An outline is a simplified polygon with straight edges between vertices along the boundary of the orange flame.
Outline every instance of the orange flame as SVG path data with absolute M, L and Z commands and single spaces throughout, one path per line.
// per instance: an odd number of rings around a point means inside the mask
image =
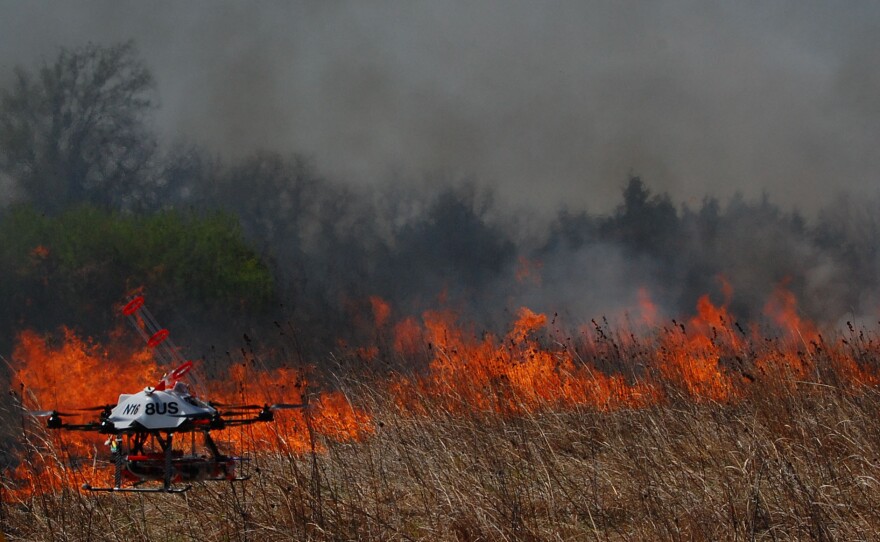
M 375 383 L 403 416 L 431 414 L 519 416 L 548 410 L 586 407 L 602 411 L 644 407 L 683 398 L 694 402 L 736 403 L 757 389 L 766 392 L 779 384 L 793 390 L 805 378 L 826 378 L 843 387 L 877 386 L 880 379 L 870 363 L 880 357 L 880 344 L 854 335 L 848 340 L 824 341 L 816 325 L 798 315 L 796 300 L 784 283 L 778 286 L 765 305 L 765 316 L 783 335 L 774 339 L 763 336 L 757 323 L 743 331 L 729 309 L 734 294 L 729 282 L 721 278 L 722 304 L 715 304 L 707 294 L 699 298 L 693 315 L 684 322 L 665 326 L 658 323 L 658 311 L 645 287 L 637 292 L 642 319 L 652 327 L 643 332 L 611 331 L 597 324 L 577 340 L 561 339 L 548 332 L 548 316 L 523 307 L 506 334 L 476 334 L 450 310 L 437 310 L 393 322 L 391 306 L 379 297 L 368 298 L 376 333 L 367 333 L 379 343 L 348 348 L 355 360 L 368 361 L 391 355 L 425 361 L 424 372 L 396 375 Z M 223 432 L 218 439 L 226 447 L 290 454 L 322 449 L 321 438 L 339 441 L 368 439 L 373 431 L 373 417 L 339 390 L 311 396 L 306 372 L 288 367 L 267 369 L 250 353 L 242 363 L 233 364 L 224 376 L 203 385 L 209 399 L 231 403 L 311 402 L 308 409 L 281 412 L 272 424 L 257 424 Z M 16 386 L 23 388 L 28 405 L 63 409 L 116 402 L 115 393 L 136 391 L 153 382 L 161 372 L 145 350 L 132 352 L 119 344 L 101 348 L 64 328 L 59 343 L 27 330 L 19 335 L 13 358 Z M 11 497 L 23 499 L 37 491 L 55 491 L 81 481 L 84 473 L 65 466 L 73 459 L 94 456 L 95 438 L 74 433 L 54 434 L 49 449 L 65 450 L 65 454 L 40 453 L 39 446 L 9 474 L 18 490 Z M 89 476 L 107 476 L 108 471 L 95 468 Z
M 657 399 L 657 392 L 652 385 L 641 383 L 627 384 L 622 377 L 606 375 L 585 364 L 576 362 L 570 351 L 563 348 L 551 348 L 541 345 L 534 336 L 546 325 L 547 317 L 522 307 L 512 329 L 501 342 L 489 334 L 479 340 L 455 325 L 455 316 L 449 312 L 426 312 L 424 316 L 425 334 L 434 354 L 428 375 L 408 381 L 396 380 L 392 388 L 399 405 L 406 410 L 424 411 L 424 400 L 437 403 L 445 410 L 451 412 L 487 411 L 510 414 L 532 412 L 553 407 L 587 404 L 603 409 L 644 405 Z
M 786 279 L 775 288 L 770 298 L 765 305 L 764 310 L 765 315 L 769 316 L 786 334 L 789 339 L 805 343 L 814 342 L 818 339 L 819 334 L 815 325 L 808 321 L 803 320 L 798 313 L 797 306 L 797 301 L 793 293 L 785 288 L 790 280 Z
M 75 419 L 79 408 L 117 403 L 119 392 L 133 393 L 155 383 L 162 373 L 147 349 L 127 353 L 124 345 L 100 346 L 80 338 L 71 329 L 63 328 L 58 342 L 30 331 L 20 333 L 13 353 L 14 386 L 22 391 L 22 401 L 25 408 L 70 410 L 70 417 Z M 106 453 L 105 436 L 89 432 L 47 432 L 44 427 L 30 431 L 28 452 L 7 477 L 12 481 L 4 498 L 22 502 L 37 493 L 56 491 L 63 487 L 77 487 L 86 482 L 101 486 L 111 483 L 113 469 L 104 460 L 97 462 Z M 239 430 L 231 429 L 219 433 L 218 441 L 229 448 L 228 453 L 239 454 L 243 451 L 301 453 L 312 449 L 314 440 L 309 437 L 309 426 L 322 437 L 337 440 L 361 439 L 372 430 L 369 416 L 355 407 L 339 391 L 319 395 L 308 409 L 285 411 L 277 416 L 274 424 L 256 424 Z M 258 370 L 251 368 L 252 358 L 229 368 L 228 377 L 203 383 L 209 399 L 229 403 L 272 404 L 279 400 L 291 403 L 305 403 L 306 381 L 301 371 L 285 368 Z M 94 412 L 82 412 L 83 422 L 98 419 Z M 69 464 L 87 464 L 88 468 L 70 470 Z
M 93 405 L 111 404 L 117 401 L 119 390 L 139 390 L 156 379 L 156 373 L 160 372 L 147 349 L 123 355 L 118 348 L 114 351 L 83 340 L 68 328 L 62 328 L 63 338 L 57 347 L 51 346 L 49 337 L 26 331 L 20 333 L 13 353 L 16 386 L 25 385 L 36 401 L 35 407 L 44 408 L 50 406 L 61 410 Z

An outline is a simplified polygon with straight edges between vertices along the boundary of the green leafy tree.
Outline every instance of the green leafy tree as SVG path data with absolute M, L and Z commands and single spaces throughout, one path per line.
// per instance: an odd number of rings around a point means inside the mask
M 9 330 L 26 326 L 50 330 L 61 324 L 77 327 L 95 335 L 109 332 L 118 322 L 113 309 L 132 289 L 144 287 L 150 295 L 151 306 L 159 309 L 171 307 L 185 311 L 188 306 L 203 317 L 236 318 L 242 313 L 257 314 L 268 306 L 274 295 L 274 280 L 266 264 L 245 240 L 236 217 L 220 212 L 197 214 L 188 212 L 168 211 L 144 216 L 106 211 L 90 206 L 78 206 L 55 216 L 48 216 L 27 205 L 12 209 L 0 222 L 0 291 L 6 301 L 0 309 L 0 320 Z

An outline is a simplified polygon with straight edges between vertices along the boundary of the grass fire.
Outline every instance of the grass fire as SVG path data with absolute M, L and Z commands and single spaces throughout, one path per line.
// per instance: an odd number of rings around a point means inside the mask
M 0 163 L 0 510 L 0 541 L 212 541 L 875 540 L 880 536 L 880 195 L 877 186 L 878 66 L 875 48 L 880 9 L 724 4 L 723 8 L 672 3 L 431 3 L 259 2 L 163 3 L 77 0 L 62 3 L 0 2 Z
M 266 367 L 262 354 L 245 350 L 225 374 L 216 374 L 200 383 L 213 400 L 268 403 L 295 393 L 310 396 L 315 407 L 279 418 L 276 424 L 227 430 L 222 443 L 248 454 L 256 475 L 238 486 L 202 487 L 185 497 L 151 497 L 149 501 L 83 495 L 78 488 L 89 477 L 110 475 L 99 441 L 71 433 L 53 434 L 21 415 L 24 444 L 4 486 L 5 521 L 23 538 L 88 539 L 104 537 L 152 539 L 169 524 L 197 515 L 201 520 L 186 527 L 193 538 L 215 539 L 247 532 L 265 539 L 315 538 L 444 539 L 588 537 L 631 538 L 861 538 L 878 529 L 877 494 L 879 439 L 875 419 L 878 346 L 875 332 L 850 328 L 823 336 L 814 324 L 798 319 L 794 298 L 780 285 L 767 303 L 765 324 L 740 324 L 726 306 L 702 296 L 692 318 L 661 323 L 646 292 L 627 326 L 596 322 L 570 333 L 562 323 L 522 307 L 506 335 L 476 334 L 450 310 L 425 312 L 420 321 L 392 322 L 384 310 L 373 311 L 376 343 L 342 348 L 319 388 L 310 382 L 314 367 Z M 65 329 L 56 340 L 29 332 L 20 333 L 11 363 L 21 400 L 33 405 L 73 409 L 80 401 L 106 402 L 123 389 L 136 389 L 162 371 L 144 350 L 126 350 L 122 344 L 96 345 Z M 405 356 L 419 367 L 404 371 L 396 361 Z

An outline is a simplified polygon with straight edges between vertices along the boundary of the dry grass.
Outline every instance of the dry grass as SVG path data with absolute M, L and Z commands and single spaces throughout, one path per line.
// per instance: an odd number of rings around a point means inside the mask
M 491 540 L 860 540 L 877 538 L 880 528 L 880 398 L 873 389 L 844 390 L 831 385 L 802 383 L 793 388 L 761 388 L 734 405 L 698 404 L 682 397 L 651 408 L 610 412 L 574 409 L 513 417 L 493 414 L 454 415 L 428 407 L 430 416 L 399 412 L 383 393 L 360 388 L 348 393 L 374 412 L 375 434 L 364 441 L 344 443 L 322 440 L 323 452 L 296 456 L 264 455 L 255 458 L 256 476 L 243 484 L 201 484 L 185 495 L 88 495 L 71 488 L 36 495 L 27 502 L 3 507 L 3 523 L 10 540 Z
M 57 490 L 44 486 L 23 502 L 4 502 L 0 520 L 9 540 L 108 540 L 121 542 L 167 540 L 277 541 L 296 540 L 863 540 L 880 539 L 880 397 L 876 385 L 853 383 L 853 366 L 877 374 L 877 345 L 860 335 L 827 343 L 821 338 L 796 356 L 810 366 L 809 377 L 762 374 L 754 362 L 781 350 L 778 342 L 762 341 L 741 345 L 720 363 L 755 376 L 743 380 L 734 397 L 721 403 L 694 396 L 687 386 L 654 375 L 664 398 L 654 406 L 612 409 L 573 405 L 493 411 L 448 410 L 451 397 L 425 394 L 404 407 L 381 377 L 348 377 L 335 383 L 353 403 L 371 414 L 372 433 L 360 441 L 341 442 L 316 434 L 318 453 L 289 454 L 261 452 L 252 459 L 253 479 L 242 483 L 205 483 L 182 495 L 83 494 L 73 482 Z M 620 346 L 603 333 L 584 357 L 605 362 L 605 370 L 636 365 L 650 369 L 669 343 L 630 342 Z M 47 440 L 32 442 L 29 450 L 44 462 L 64 464 L 64 454 Z M 341 359 L 338 374 L 356 374 Z

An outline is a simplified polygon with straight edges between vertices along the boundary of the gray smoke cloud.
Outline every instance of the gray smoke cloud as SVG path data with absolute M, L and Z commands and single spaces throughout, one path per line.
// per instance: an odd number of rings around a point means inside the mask
M 407 317 L 439 305 L 457 309 L 465 319 L 502 332 L 520 305 L 558 316 L 562 326 L 581 326 L 593 319 L 640 320 L 640 301 L 650 297 L 663 321 L 693 314 L 698 298 L 706 293 L 744 322 L 770 322 L 767 305 L 780 285 L 795 294 L 800 315 L 838 329 L 850 321 L 873 327 L 880 315 L 880 192 L 876 178 L 880 155 L 874 151 L 880 125 L 879 7 L 852 3 L 842 10 L 816 3 L 603 2 L 353 3 L 305 2 L 0 2 L 0 87 L 6 87 L 16 64 L 35 72 L 42 63 L 50 64 L 61 49 L 133 41 L 155 78 L 161 106 L 150 119 L 164 149 L 142 199 L 146 206 L 228 210 L 237 216 L 247 237 L 273 266 L 284 314 L 303 332 L 305 348 L 322 353 L 339 338 L 372 339 L 375 329 L 351 322 L 368 322 L 373 294 L 390 301 L 395 317 Z M 0 176 L 0 204 L 15 200 L 23 181 Z
M 161 100 L 155 126 L 167 143 L 187 139 L 234 159 L 259 149 L 309 154 L 327 177 L 366 186 L 389 177 L 418 178 L 425 174 L 464 175 L 496 188 L 499 201 L 548 215 L 561 206 L 606 213 L 614 206 L 629 171 L 645 176 L 657 191 L 668 192 L 675 200 L 697 204 L 706 193 L 725 199 L 738 191 L 755 198 L 764 192 L 783 206 L 814 211 L 839 192 L 876 192 L 880 153 L 874 152 L 880 129 L 879 9 L 875 3 L 760 2 L 275 2 L 149 2 L 115 1 L 25 2 L 1 0 L 0 9 L 0 77 L 8 77 L 14 64 L 30 67 L 53 59 L 59 47 L 134 40 L 156 79 Z

